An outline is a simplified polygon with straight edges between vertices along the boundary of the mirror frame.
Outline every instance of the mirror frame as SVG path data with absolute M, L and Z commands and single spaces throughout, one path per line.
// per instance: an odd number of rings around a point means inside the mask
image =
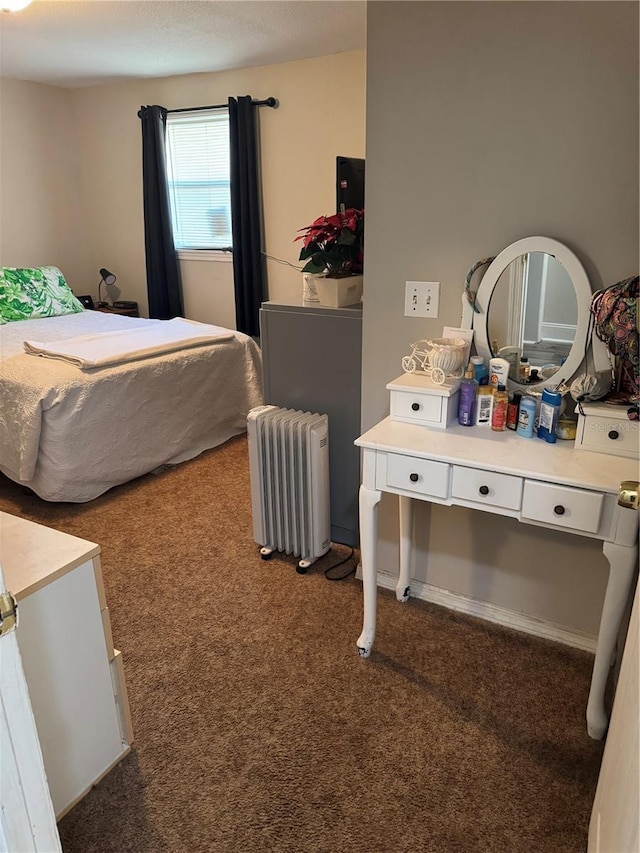
M 514 390 L 527 389 L 533 391 L 568 383 L 577 372 L 585 358 L 591 345 L 589 334 L 592 291 L 586 271 L 577 256 L 567 247 L 555 239 L 542 236 L 533 236 L 516 241 L 499 253 L 487 268 L 476 293 L 476 313 L 471 308 L 471 319 L 466 310 L 463 325 L 474 330 L 474 340 L 477 353 L 482 356 L 487 364 L 492 356 L 488 331 L 487 312 L 493 292 L 501 275 L 518 256 L 532 252 L 541 252 L 552 255 L 565 269 L 573 283 L 577 301 L 578 315 L 574 341 L 566 361 L 552 377 L 531 385 L 523 385 L 509 378 L 509 389 Z

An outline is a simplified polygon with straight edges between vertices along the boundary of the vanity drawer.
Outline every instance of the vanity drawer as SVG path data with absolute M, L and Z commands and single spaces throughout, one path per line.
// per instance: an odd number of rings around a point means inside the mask
M 383 475 L 384 482 L 379 485 L 383 489 L 387 486 L 391 488 L 444 499 L 448 497 L 450 470 L 450 466 L 445 463 L 396 454 L 389 453 L 386 457 L 386 471 Z
M 617 417 L 616 407 L 605 404 L 583 404 L 584 414 L 579 415 L 576 439 L 576 449 L 584 450 L 637 459 L 640 455 L 640 439 L 639 422 L 630 420 L 625 416 Z
M 442 419 L 443 397 L 418 392 L 390 391 L 390 415 L 392 419 L 412 423 L 418 423 L 430 425 L 440 424 Z
M 443 385 L 434 384 L 428 376 L 411 373 L 405 373 L 385 386 L 390 392 L 390 419 L 413 424 L 439 428 L 445 428 L 457 418 L 458 404 L 459 382 L 454 379 Z
M 490 506 L 516 510 L 520 510 L 523 487 L 523 481 L 520 477 L 454 465 L 453 469 L 451 493 L 453 497 L 476 503 L 484 503 Z
M 522 517 L 548 524 L 594 533 L 598 531 L 604 498 L 602 493 L 527 480 L 524 485 Z

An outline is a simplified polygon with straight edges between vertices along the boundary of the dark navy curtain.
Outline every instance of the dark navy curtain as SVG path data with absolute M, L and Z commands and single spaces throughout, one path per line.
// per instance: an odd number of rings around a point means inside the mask
M 156 105 L 141 107 L 138 115 L 141 119 L 142 133 L 144 224 L 149 317 L 157 319 L 170 319 L 184 314 L 180 269 L 173 241 L 165 153 L 166 108 Z
M 231 197 L 231 206 L 236 324 L 238 330 L 255 337 L 259 336 L 259 310 L 266 293 L 266 277 L 264 257 L 262 251 L 262 204 L 260 184 L 258 126 L 257 115 L 258 108 L 249 95 L 236 98 L 229 98 Z

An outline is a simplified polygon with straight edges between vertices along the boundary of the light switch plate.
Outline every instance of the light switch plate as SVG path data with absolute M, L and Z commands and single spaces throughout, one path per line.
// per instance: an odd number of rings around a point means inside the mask
M 405 295 L 405 316 L 438 318 L 439 294 L 440 282 L 407 281 Z

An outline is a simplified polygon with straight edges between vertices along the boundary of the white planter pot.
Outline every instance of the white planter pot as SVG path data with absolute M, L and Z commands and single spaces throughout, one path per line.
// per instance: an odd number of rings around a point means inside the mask
M 317 291 L 317 281 L 325 276 L 321 275 L 318 275 L 310 273 L 303 273 L 303 301 L 305 302 L 319 303 L 319 299 Z
M 316 277 L 316 289 L 320 305 L 327 307 L 340 307 L 353 305 L 361 302 L 363 293 L 363 275 L 356 275 L 342 278 Z

